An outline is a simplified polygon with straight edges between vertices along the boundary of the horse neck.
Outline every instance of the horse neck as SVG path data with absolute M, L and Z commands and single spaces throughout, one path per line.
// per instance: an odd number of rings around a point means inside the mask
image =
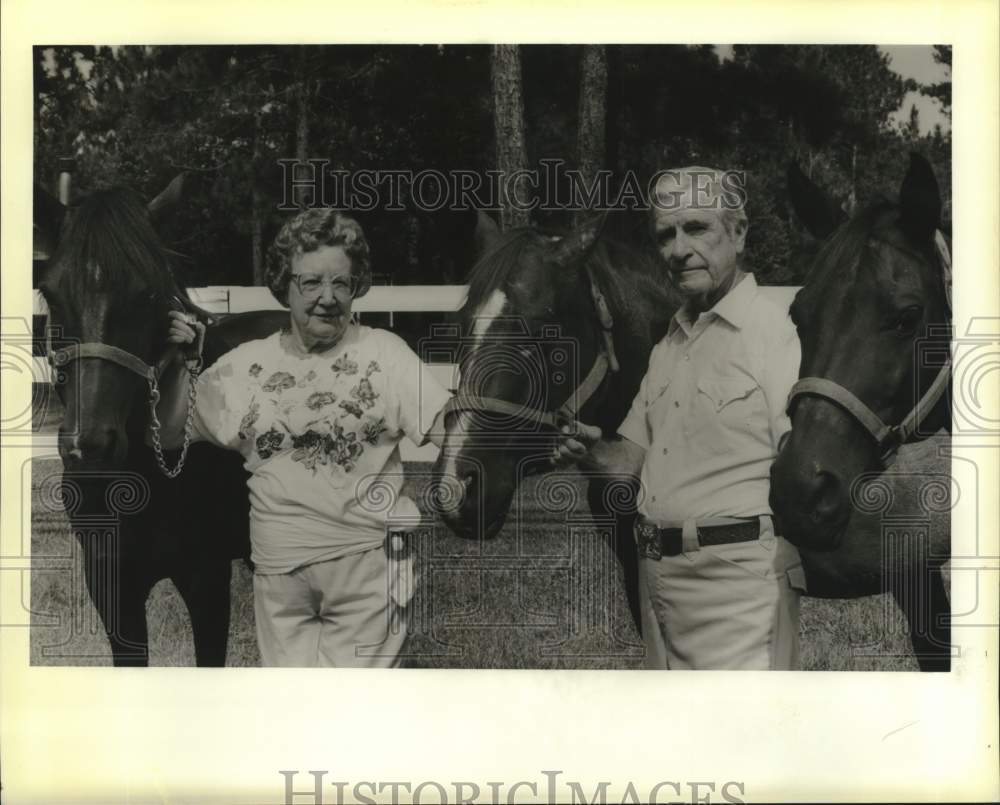
M 626 416 L 648 366 L 649 355 L 653 347 L 665 334 L 670 320 L 676 308 L 676 302 L 651 274 L 635 269 L 636 259 L 617 262 L 613 279 L 616 285 L 613 292 L 604 291 L 614 323 L 613 339 L 618 365 L 618 372 L 609 372 L 588 414 L 607 433 L 613 433 Z M 606 285 L 610 279 L 605 275 L 602 279 Z

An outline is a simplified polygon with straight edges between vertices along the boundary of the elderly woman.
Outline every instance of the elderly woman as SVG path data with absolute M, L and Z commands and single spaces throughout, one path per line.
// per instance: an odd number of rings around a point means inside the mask
M 387 528 L 391 519 L 418 515 L 414 502 L 400 496 L 403 475 L 398 443 L 405 435 L 418 444 L 440 441 L 443 430 L 436 421 L 449 396 L 404 341 L 390 332 L 362 326 L 352 320 L 352 303 L 370 289 L 369 247 L 357 221 L 330 208 L 302 211 L 283 226 L 268 254 L 267 281 L 274 296 L 290 310 L 288 327 L 269 337 L 243 344 L 223 356 L 199 377 L 193 436 L 242 453 L 249 473 L 256 630 L 263 665 L 396 667 L 407 632 L 400 612 L 409 585 L 394 576 L 401 567 L 387 556 Z M 164 419 L 174 445 L 182 441 L 186 382 L 174 382 Z M 199 354 L 202 334 L 180 314 L 172 314 L 169 341 L 183 345 L 188 356 Z

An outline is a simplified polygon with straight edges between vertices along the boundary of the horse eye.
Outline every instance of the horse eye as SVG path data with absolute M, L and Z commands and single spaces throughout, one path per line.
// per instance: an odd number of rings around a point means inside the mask
M 54 316 L 59 312 L 60 308 L 59 301 L 49 294 L 43 293 L 42 295 L 46 305 L 49 316 Z
M 892 328 L 898 335 L 912 335 L 922 320 L 923 316 L 923 308 L 918 305 L 912 305 L 899 312 L 892 323 Z

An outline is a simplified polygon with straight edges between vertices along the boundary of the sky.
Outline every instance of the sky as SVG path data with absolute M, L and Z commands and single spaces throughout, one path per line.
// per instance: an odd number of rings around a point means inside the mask
M 889 55 L 891 68 L 904 78 L 912 78 L 923 84 L 937 83 L 949 76 L 949 70 L 946 66 L 933 62 L 933 47 L 920 45 L 902 45 L 900 46 L 878 46 L 881 50 Z M 951 127 L 950 120 L 942 113 L 939 101 L 916 92 L 909 92 L 904 98 L 901 108 L 896 114 L 896 119 L 907 120 L 909 116 L 911 105 L 916 105 L 919 115 L 921 133 L 926 133 L 932 130 L 935 124 L 940 124 L 943 132 L 948 132 Z
M 948 76 L 949 68 L 934 62 L 932 45 L 898 45 L 896 46 L 878 46 L 881 51 L 889 55 L 891 69 L 904 78 L 911 78 L 922 84 L 930 84 L 939 82 Z M 916 105 L 919 115 L 920 128 L 922 135 L 932 131 L 936 124 L 940 124 L 943 132 L 950 132 L 951 122 L 942 111 L 939 102 L 918 92 L 909 92 L 905 95 L 899 110 L 893 116 L 894 120 L 905 123 L 909 118 L 911 105 Z M 722 61 L 732 56 L 732 45 L 715 45 L 716 50 Z

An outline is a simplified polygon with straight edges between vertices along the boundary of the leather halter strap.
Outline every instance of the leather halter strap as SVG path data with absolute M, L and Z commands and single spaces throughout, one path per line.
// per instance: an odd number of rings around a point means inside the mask
M 147 381 L 154 381 L 158 375 L 156 367 L 147 364 L 142 360 L 133 354 L 114 346 L 98 342 L 87 342 L 79 344 L 73 344 L 63 348 L 49 352 L 49 363 L 55 367 L 65 366 L 75 360 L 85 358 L 97 358 L 111 362 L 131 371 Z
M 951 351 L 932 383 L 899 424 L 889 426 L 866 404 L 847 388 L 827 378 L 813 377 L 802 378 L 793 385 L 788 398 L 787 411 L 791 416 L 793 406 L 797 398 L 804 395 L 820 397 L 834 403 L 851 415 L 868 433 L 874 441 L 879 452 L 881 466 L 886 467 L 894 460 L 900 446 L 912 440 L 923 422 L 945 394 L 951 379 Z M 952 311 L 952 284 L 951 257 L 943 234 L 939 230 L 935 234 L 935 244 L 942 276 L 949 316 Z
M 557 430 L 563 425 L 573 422 L 581 409 L 598 390 L 609 372 L 614 373 L 620 370 L 614 347 L 613 336 L 614 320 L 589 265 L 587 271 L 591 293 L 601 330 L 601 348 L 588 374 L 562 405 L 554 411 L 541 410 L 497 398 L 464 393 L 460 391 L 448 401 L 444 409 L 445 415 L 465 411 L 484 411 L 503 415 Z
M 87 358 L 101 359 L 115 364 L 130 371 L 146 381 L 149 394 L 148 400 L 150 416 L 149 426 L 153 448 L 157 463 L 163 474 L 172 479 L 177 477 L 183 469 L 191 440 L 193 419 L 197 394 L 197 379 L 202 363 L 201 357 L 187 362 L 189 377 L 188 409 L 184 429 L 184 440 L 177 463 L 172 469 L 166 463 L 160 438 L 160 423 L 157 416 L 156 407 L 160 399 L 159 380 L 160 370 L 166 357 L 156 366 L 150 365 L 130 352 L 102 342 L 83 342 L 55 350 L 51 349 L 51 332 L 46 337 L 46 349 L 50 365 L 54 368 L 66 366 L 72 361 Z M 183 303 L 179 296 L 175 296 L 173 301 L 182 308 Z
M 575 420 L 579 411 L 593 395 L 600 386 L 608 372 L 610 365 L 607 355 L 602 351 L 597 357 L 586 378 L 559 408 L 551 412 L 533 408 L 497 398 L 468 394 L 460 392 L 449 400 L 445 407 L 445 414 L 464 411 L 484 411 L 500 414 L 539 425 L 556 429 Z

